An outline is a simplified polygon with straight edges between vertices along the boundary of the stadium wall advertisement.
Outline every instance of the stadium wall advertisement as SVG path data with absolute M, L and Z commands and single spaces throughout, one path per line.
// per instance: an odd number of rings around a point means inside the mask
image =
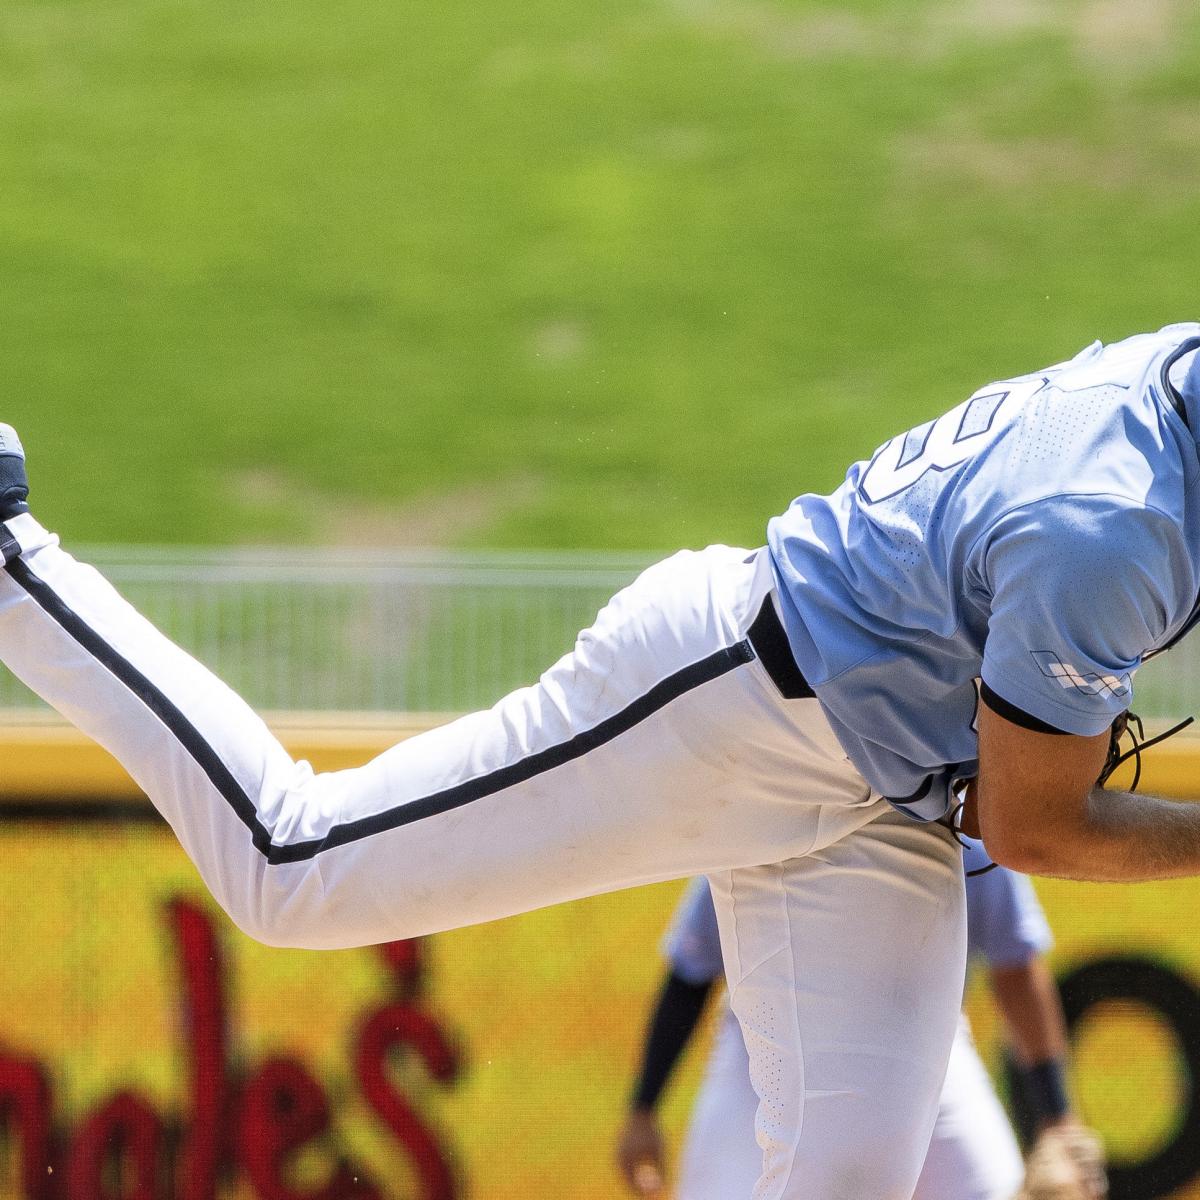
M 8 885 L 0 891 L 5 960 L 0 972 L 0 1200 L 511 1200 L 544 1194 L 603 1200 L 623 1194 L 612 1164 L 612 1142 L 632 1080 L 640 1029 L 661 970 L 657 947 L 680 887 L 669 885 L 612 895 L 438 937 L 354 951 L 315 953 L 268 949 L 247 939 L 215 908 L 170 833 L 143 805 L 66 804 L 0 805 L 0 844 Z M 1036 881 L 1058 939 L 1052 958 L 1074 1034 L 1074 1090 L 1085 1118 L 1102 1131 L 1113 1159 L 1113 1200 L 1200 1199 L 1200 880 L 1121 887 Z M 1002 1036 L 985 988 L 977 978 L 969 988 L 967 1008 L 986 1058 L 1002 1076 Z M 677 1140 L 704 1061 L 702 1044 L 689 1057 L 665 1104 L 664 1122 Z
M 439 937 L 353 951 L 316 953 L 268 949 L 245 937 L 215 908 L 165 825 L 120 810 L 59 807 L 49 820 L 27 815 L 0 825 L 0 843 L 10 882 L 0 899 L 6 961 L 0 972 L 0 1196 L 5 1200 L 432 1200 L 527 1197 L 548 1190 L 594 1200 L 617 1194 L 609 1147 L 630 1081 L 638 1032 L 658 970 L 657 938 L 678 889 L 666 887 L 599 899 Z M 684 1080 L 670 1117 L 677 1127 L 690 1078 Z

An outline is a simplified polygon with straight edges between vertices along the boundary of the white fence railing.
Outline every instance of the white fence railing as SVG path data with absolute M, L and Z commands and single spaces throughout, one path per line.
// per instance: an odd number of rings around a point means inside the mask
M 602 605 L 652 560 L 648 556 L 398 553 L 279 550 L 181 550 L 86 547 L 76 554 L 99 568 L 140 611 L 260 709 L 272 711 L 360 711 L 461 712 L 489 705 L 513 688 L 527 683 L 573 646 L 576 633 L 591 622 Z M 36 705 L 30 693 L 0 667 L 0 708 Z
M 79 556 L 95 564 L 151 620 L 218 673 L 256 707 L 271 711 L 464 712 L 488 705 L 513 688 L 528 683 L 566 651 L 608 598 L 654 559 L 653 555 L 391 552 L 222 549 L 210 550 L 88 547 Z M 1200 633 L 1138 672 L 1135 709 L 1154 722 L 1200 712 L 1200 638 Z M 0 667 L 0 708 L 30 707 L 37 701 Z

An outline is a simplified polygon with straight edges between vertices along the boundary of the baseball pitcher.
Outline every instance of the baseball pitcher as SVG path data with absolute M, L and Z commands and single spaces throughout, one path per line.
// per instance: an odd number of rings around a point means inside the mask
M 290 758 L 260 719 L 231 691 L 143 619 L 96 572 L 72 558 L 28 510 L 24 450 L 10 428 L 0 438 L 0 657 L 18 677 L 119 758 L 173 828 L 217 900 L 245 931 L 269 944 L 338 948 L 410 937 L 637 884 L 705 873 L 713 886 L 732 1005 L 749 1051 L 762 1167 L 755 1200 L 910 1200 L 925 1159 L 957 1023 L 967 944 L 960 848 L 942 822 L 964 795 L 964 821 L 1000 863 L 1024 871 L 1120 882 L 1200 873 L 1200 808 L 1098 787 L 1114 721 L 1130 707 L 1139 664 L 1176 643 L 1200 617 L 1200 325 L 1181 325 L 1107 346 L 1094 343 L 1066 362 L 994 383 L 855 463 L 832 495 L 802 495 L 766 528 L 766 547 L 681 553 L 651 568 L 610 602 L 563 660 L 492 707 L 400 744 L 360 768 L 320 775 Z

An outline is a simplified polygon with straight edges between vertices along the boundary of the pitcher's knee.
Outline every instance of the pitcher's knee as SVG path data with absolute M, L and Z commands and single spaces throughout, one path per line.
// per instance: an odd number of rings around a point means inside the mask
M 867 1200 L 910 1200 L 919 1175 L 919 1168 L 914 1172 L 901 1154 L 899 1161 L 891 1158 L 871 1141 L 869 1135 L 858 1144 L 852 1137 L 845 1150 L 831 1150 L 814 1162 L 798 1157 L 787 1171 L 772 1175 L 770 1171 L 765 1172 L 754 1193 L 754 1200 Z
M 254 940 L 271 947 L 299 949 L 347 949 L 425 935 L 433 931 L 426 912 L 415 904 L 407 912 L 401 895 L 393 890 L 391 902 L 382 905 L 375 879 L 359 877 L 354 871 L 322 870 L 320 862 L 268 865 L 264 860 L 232 887 L 213 886 L 214 896 L 238 929 Z
M 446 911 L 460 900 L 452 883 L 439 869 L 439 862 L 403 822 L 396 828 L 364 828 L 386 800 L 386 777 L 372 765 L 314 776 L 306 763 L 296 763 L 294 769 L 280 770 L 257 791 L 254 822 L 223 826 L 218 837 L 203 841 L 193 854 L 215 898 L 237 926 L 255 941 L 274 947 L 313 949 L 350 948 L 427 935 L 449 927 Z
M 291 948 L 321 948 L 343 944 L 350 931 L 338 929 L 345 918 L 346 897 L 331 895 L 321 864 L 321 853 L 342 805 L 343 788 L 337 775 L 315 775 L 307 762 L 299 762 L 263 786 L 256 804 L 256 827 L 250 830 L 250 863 L 241 880 L 222 879 L 224 887 L 213 892 L 237 927 L 253 939 L 268 946 Z
M 215 898 L 235 926 L 253 940 L 270 947 L 312 949 L 344 945 L 345 931 L 338 929 L 315 871 L 290 871 L 287 879 L 275 876 L 276 869 L 264 864 L 236 886 L 212 889 Z

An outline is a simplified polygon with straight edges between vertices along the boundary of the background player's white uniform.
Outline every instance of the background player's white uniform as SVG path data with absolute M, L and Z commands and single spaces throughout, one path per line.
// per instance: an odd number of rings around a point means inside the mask
M 764 1165 L 756 1200 L 909 1200 L 922 1166 L 957 1019 L 965 959 L 965 910 L 958 848 L 942 828 L 917 822 L 945 815 L 952 781 L 975 771 L 974 679 L 981 676 L 995 701 L 1074 734 L 1098 734 L 1129 702 L 1136 665 L 1188 628 L 1200 578 L 1199 387 L 1175 394 L 1170 368 L 1200 343 L 1199 325 L 1087 350 L 1070 363 L 991 388 L 855 466 L 833 497 L 804 496 L 768 527 L 768 548 L 752 553 L 720 547 L 667 559 L 617 596 L 542 680 L 483 711 L 397 746 L 359 769 L 320 775 L 293 761 L 245 703 L 137 615 L 96 573 L 72 559 L 28 512 L 0 526 L 0 658 L 29 686 L 111 751 L 167 818 L 215 897 L 242 928 L 266 943 L 334 948 L 415 936 L 640 883 L 707 873 L 713 886 L 732 1001 L 750 1051 Z
M 913 1200 L 1011 1200 L 1020 1187 L 1024 1169 L 1022 1156 L 1007 1118 L 975 1048 L 965 1016 L 959 1022 L 941 1094 L 933 1136 Z M 749 1060 L 738 1024 L 726 1005 L 721 1016 L 680 1157 L 675 1200 L 736 1200 L 751 1197 L 762 1159 L 753 1134 L 757 1098 L 750 1083 Z M 1001 868 L 966 879 L 969 953 L 996 968 L 1023 965 L 1050 948 L 1053 938 L 1029 880 Z M 693 985 L 705 984 L 723 973 L 716 917 L 706 879 L 700 878 L 689 883 L 666 938 L 665 952 L 675 975 Z M 968 871 L 987 864 L 986 856 L 977 842 L 964 852 Z

